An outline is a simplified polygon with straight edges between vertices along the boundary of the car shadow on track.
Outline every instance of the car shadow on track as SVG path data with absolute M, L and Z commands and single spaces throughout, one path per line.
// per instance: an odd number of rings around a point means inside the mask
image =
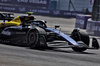
M 41 49 L 43 48 L 37 49 L 31 49 L 26 45 L 19 45 L 21 44 L 18 45 L 14 44 L 16 45 L 12 44 L 4 44 L 4 43 L 1 45 L 6 45 L 18 47 L 23 47 L 27 49 L 34 50 L 44 51 L 49 52 L 59 52 L 66 53 L 79 54 L 87 54 L 98 55 L 96 53 L 86 52 L 88 51 L 82 52 L 76 52 L 70 49 L 69 51 L 69 49 L 65 50 L 66 49 L 63 50 L 59 48 L 51 48 Z
M 78 52 L 71 50 L 56 50 L 54 49 L 53 51 L 66 53 L 78 54 L 90 54 L 97 55 L 94 53 L 88 52 L 84 51 L 86 52 Z
M 57 52 L 66 53 L 79 54 L 86 54 L 97 55 L 96 53 L 92 53 L 87 51 L 81 52 L 76 52 L 72 50 L 62 50 L 58 48 L 50 48 L 46 49 L 33 49 L 36 50 L 49 52 Z

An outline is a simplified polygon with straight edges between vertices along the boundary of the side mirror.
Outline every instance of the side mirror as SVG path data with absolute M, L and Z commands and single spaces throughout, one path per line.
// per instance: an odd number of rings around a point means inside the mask
M 47 21 L 44 22 L 47 23 Z
M 59 25 L 55 25 L 55 29 L 56 29 L 60 27 Z

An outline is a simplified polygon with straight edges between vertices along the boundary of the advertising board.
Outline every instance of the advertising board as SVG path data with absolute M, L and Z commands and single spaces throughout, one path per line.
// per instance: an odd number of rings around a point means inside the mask
M 48 7 L 49 5 L 49 1 L 51 0 L 0 0 L 0 3 L 9 4 L 17 5 L 18 7 L 18 5 L 22 6 L 26 6 L 37 7 Z
M 73 11 L 59 10 L 43 9 L 41 8 L 35 8 L 31 7 L 29 8 L 26 6 L 19 6 L 21 7 L 17 6 L 12 6 L 4 5 L 0 5 L 0 11 L 14 12 L 19 13 L 33 12 L 34 12 L 34 14 L 38 15 L 42 15 L 53 16 L 60 17 L 69 18 L 76 17 L 77 14 L 83 14 L 83 12 Z

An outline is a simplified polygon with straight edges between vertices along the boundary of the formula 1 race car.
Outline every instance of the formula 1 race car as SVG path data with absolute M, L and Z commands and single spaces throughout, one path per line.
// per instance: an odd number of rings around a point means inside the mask
M 4 23 L 0 23 L 0 42 L 3 43 L 8 43 L 20 45 L 19 44 L 27 45 L 31 48 L 36 48 L 40 49 L 40 48 L 44 49 L 49 47 L 58 48 L 71 48 L 75 51 L 80 52 L 85 51 L 87 49 L 99 49 L 99 45 L 97 40 L 95 39 L 97 38 L 93 38 L 92 45 L 92 47 L 89 47 L 90 41 L 89 35 L 83 32 L 82 32 L 78 29 L 74 29 L 70 35 L 70 36 L 65 34 L 59 30 L 57 30 L 59 26 L 56 25 L 54 29 L 50 28 L 48 28 L 46 24 L 47 22 L 43 20 L 34 20 L 33 21 L 34 17 L 29 17 L 30 20 L 29 21 L 25 21 L 25 16 L 19 16 L 14 19 L 12 19 L 14 18 L 10 16 L 13 14 L 1 13 L 0 16 L 0 20 L 4 20 Z M 8 22 L 5 22 L 5 20 L 8 20 Z

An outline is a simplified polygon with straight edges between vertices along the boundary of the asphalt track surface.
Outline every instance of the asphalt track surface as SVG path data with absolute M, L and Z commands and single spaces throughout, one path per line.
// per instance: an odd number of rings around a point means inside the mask
M 70 48 L 62 48 L 54 49 L 50 50 L 52 49 L 41 50 L 29 49 L 29 48 L 25 46 L 26 47 L 20 46 L 10 45 L 4 44 L 0 44 L 0 66 L 100 66 L 100 50 L 93 50 L 89 49 L 84 52 L 75 52 Z M 38 15 L 38 16 L 35 15 L 37 19 L 42 19 L 47 21 L 48 22 L 47 24 L 48 26 L 53 28 L 55 24 L 56 25 L 61 25 L 62 30 L 61 28 L 61 30 L 68 34 L 74 29 L 75 23 L 75 18 L 69 18 L 71 19 L 63 18 L 58 18 L 52 17 L 42 16 Z M 98 40 L 100 44 L 100 39 L 99 37 L 95 37 L 98 39 Z M 22 14 L 15 14 L 15 16 L 20 15 Z

